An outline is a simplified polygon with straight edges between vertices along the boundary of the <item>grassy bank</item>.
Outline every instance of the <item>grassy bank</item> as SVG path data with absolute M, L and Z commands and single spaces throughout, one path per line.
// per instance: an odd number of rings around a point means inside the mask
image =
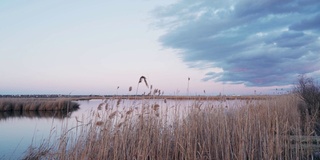
M 18 112 L 27 111 L 72 111 L 79 108 L 79 104 L 68 99 L 56 99 L 36 98 L 1 98 L 0 101 L 0 112 L 9 112 L 16 111 Z
M 235 106 L 227 106 L 222 104 L 204 103 L 196 101 L 188 106 L 182 106 L 178 104 L 173 106 L 161 106 L 150 100 L 144 101 L 141 105 L 131 104 L 124 106 L 117 99 L 115 106 L 110 104 L 115 104 L 111 99 L 98 106 L 96 111 L 92 115 L 90 122 L 79 121 L 79 127 L 70 130 L 66 130 L 61 136 L 56 144 L 44 144 L 39 147 L 31 147 L 24 159 L 28 159 L 121 159 L 224 159 L 238 159 L 242 160 L 249 159 L 309 159 L 312 154 L 318 151 L 317 145 L 313 138 L 307 138 L 314 133 L 311 126 L 307 125 L 301 126 L 299 113 L 297 108 L 299 101 L 295 95 L 288 95 L 286 96 L 279 96 L 268 99 L 247 101 L 244 103 L 232 104 Z M 185 116 L 181 117 L 182 111 Z

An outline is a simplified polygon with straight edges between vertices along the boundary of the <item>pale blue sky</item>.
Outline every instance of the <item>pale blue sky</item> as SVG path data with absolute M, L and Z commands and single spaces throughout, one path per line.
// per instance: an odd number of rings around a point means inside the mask
M 162 90 L 167 94 L 186 94 L 188 80 L 190 76 L 190 94 L 203 94 L 203 89 L 208 94 L 216 95 L 222 92 L 229 94 L 253 94 L 255 89 L 259 93 L 273 93 L 276 88 L 283 88 L 287 87 L 295 82 L 295 77 L 300 74 L 307 74 L 317 77 L 319 73 L 319 50 L 320 46 L 319 37 L 319 4 L 315 0 L 284 2 L 279 3 L 273 0 L 257 2 L 249 0 L 233 1 L 190 1 L 121 0 L 101 1 L 97 0 L 89 1 L 64 1 L 60 0 L 52 1 L 29 0 L 31 1 L 3 0 L 0 5 L 0 94 L 70 94 L 129 94 L 128 89 L 131 85 L 135 91 L 139 77 L 144 75 L 152 86 Z M 140 85 L 139 93 L 148 92 L 146 86 Z M 302 9 L 292 8 L 297 4 Z

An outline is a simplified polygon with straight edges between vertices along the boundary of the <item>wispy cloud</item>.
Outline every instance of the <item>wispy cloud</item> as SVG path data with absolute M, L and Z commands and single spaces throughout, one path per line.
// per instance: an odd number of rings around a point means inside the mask
M 165 28 L 167 32 L 159 39 L 163 46 L 180 50 L 183 60 L 192 67 L 199 67 L 208 66 L 214 68 L 218 67 L 223 69 L 223 72 L 218 73 L 212 72 L 206 74 L 203 80 L 211 80 L 235 84 L 242 83 L 248 86 L 262 86 L 285 85 L 290 84 L 296 79 L 298 74 L 319 73 L 320 67 L 320 4 L 318 0 L 261 0 L 257 1 L 253 0 L 241 0 L 237 1 L 233 0 L 219 1 L 205 0 L 201 1 L 185 0 L 181 1 L 169 6 L 159 7 L 154 10 L 154 15 L 157 20 L 156 25 L 161 28 Z

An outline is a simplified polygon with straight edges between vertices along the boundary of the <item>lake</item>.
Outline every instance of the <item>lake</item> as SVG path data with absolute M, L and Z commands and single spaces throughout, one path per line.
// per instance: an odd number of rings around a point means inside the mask
M 126 100 L 110 99 L 106 100 L 100 99 L 95 100 L 77 101 L 80 105 L 80 109 L 76 111 L 69 113 L 39 112 L 27 112 L 23 114 L 17 114 L 13 113 L 9 114 L 0 111 L 0 159 L 21 159 L 31 145 L 36 146 L 40 145 L 42 141 L 51 137 L 50 141 L 57 141 L 62 130 L 67 128 L 72 130 L 81 124 L 87 123 L 94 119 L 98 115 L 109 116 L 104 114 L 104 110 L 108 109 L 113 111 L 118 111 L 118 115 L 120 119 L 121 112 L 125 112 L 131 109 L 135 112 L 140 112 L 143 107 L 150 106 L 157 104 L 160 108 L 157 114 L 160 116 L 167 116 L 170 122 L 170 115 L 167 113 L 171 113 L 180 117 L 185 117 L 191 108 L 187 106 L 199 106 L 199 108 L 205 106 L 219 107 L 226 108 L 239 107 L 246 103 L 242 100 L 214 101 L 177 100 L 152 99 L 150 100 Z

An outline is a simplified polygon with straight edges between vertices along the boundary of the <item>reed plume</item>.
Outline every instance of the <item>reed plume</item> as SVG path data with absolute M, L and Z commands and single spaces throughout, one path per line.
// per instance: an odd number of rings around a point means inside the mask
M 139 79 L 137 87 L 136 94 L 137 95 L 139 87 L 139 85 L 143 80 L 146 85 L 148 89 L 149 87 L 145 76 L 141 76 Z
M 113 119 L 116 115 L 118 112 L 119 111 L 115 111 L 113 112 L 109 115 L 109 119 Z
M 189 87 L 190 77 L 188 77 L 187 92 L 187 96 L 189 96 Z
M 148 89 L 149 87 L 145 76 L 141 76 L 139 80 L 139 83 L 143 82 L 141 81 L 143 80 L 147 87 Z

